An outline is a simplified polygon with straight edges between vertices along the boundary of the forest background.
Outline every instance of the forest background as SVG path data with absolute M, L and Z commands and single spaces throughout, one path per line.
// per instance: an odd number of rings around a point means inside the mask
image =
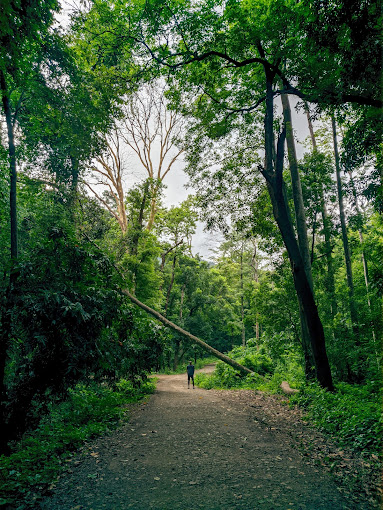
M 381 430 L 380 412 L 383 265 L 382 126 L 382 13 L 380 3 L 268 0 L 109 2 L 102 0 L 82 3 L 71 12 L 67 27 L 57 22 L 60 6 L 55 0 L 5 1 L 1 8 L 0 82 L 2 98 L 0 204 L 0 318 L 1 450 L 6 457 L 19 449 L 21 439 L 41 425 L 43 417 L 79 388 L 100 384 L 115 389 L 122 377 L 128 390 L 145 386 L 146 375 L 154 370 L 175 369 L 186 360 L 204 357 L 203 351 L 177 331 L 164 327 L 130 302 L 123 290 L 219 351 L 228 352 L 253 374 L 246 377 L 219 363 L 215 375 L 199 382 L 207 387 L 267 387 L 276 390 L 283 379 L 301 390 L 303 404 L 316 402 L 324 423 L 335 419 L 334 431 L 358 448 L 376 456 Z M 166 208 L 164 188 L 182 165 L 190 181 L 190 195 L 182 203 Z M 192 239 L 200 221 L 221 240 L 211 261 L 192 253 Z M 290 101 L 307 123 L 308 134 L 303 157 L 298 158 Z M 133 154 L 146 178 L 138 180 L 131 173 Z

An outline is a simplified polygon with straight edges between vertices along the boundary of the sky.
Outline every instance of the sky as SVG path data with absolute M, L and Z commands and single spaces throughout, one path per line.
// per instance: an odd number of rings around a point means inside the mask
M 188 195 L 193 193 L 192 188 L 185 187 L 188 182 L 188 178 L 183 170 L 183 166 L 180 162 L 175 169 L 166 177 L 164 182 L 167 186 L 164 199 L 164 205 L 168 207 L 178 204 L 187 198 Z M 204 259 L 210 259 L 214 257 L 212 250 L 216 249 L 222 238 L 220 232 L 205 232 L 203 223 L 199 222 L 198 227 L 193 239 L 192 246 L 193 254 L 199 253 Z M 302 158 L 305 151 L 303 143 L 309 135 L 308 125 L 306 115 L 302 110 L 296 111 L 295 107 L 298 101 L 294 96 L 290 96 L 290 101 L 293 127 L 296 139 L 296 148 L 298 160 Z

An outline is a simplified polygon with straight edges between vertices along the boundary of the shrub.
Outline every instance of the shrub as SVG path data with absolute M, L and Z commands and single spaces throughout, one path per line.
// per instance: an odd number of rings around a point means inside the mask
M 50 411 L 41 421 L 37 429 L 26 435 L 19 443 L 15 444 L 13 453 L 8 457 L 4 456 L 0 457 L 0 506 L 8 504 L 13 508 L 23 509 L 30 508 L 35 504 L 43 492 L 56 478 L 64 461 L 86 440 L 101 434 L 110 429 L 115 427 L 122 421 L 126 420 L 128 415 L 126 404 L 140 400 L 146 395 L 153 392 L 155 387 L 153 380 L 144 380 L 139 388 L 134 388 L 131 381 L 122 380 L 115 385 L 119 388 L 115 391 L 105 385 L 92 384 L 87 386 L 80 384 L 69 391 L 69 398 L 61 404 L 51 405 Z
M 373 389 L 373 385 L 352 385 L 344 383 L 336 384 L 336 393 L 330 393 L 313 383 L 302 388 L 300 392 L 292 397 L 289 401 L 302 407 L 307 411 L 308 417 L 318 428 L 337 437 L 341 446 L 347 446 L 354 450 L 370 454 L 381 454 L 383 423 L 381 411 L 381 395 Z

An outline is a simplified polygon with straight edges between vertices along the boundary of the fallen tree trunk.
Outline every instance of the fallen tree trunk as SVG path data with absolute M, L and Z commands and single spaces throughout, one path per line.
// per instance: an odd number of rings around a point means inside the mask
M 158 312 L 141 302 L 126 289 L 122 289 L 122 293 L 128 297 L 131 301 L 161 322 L 166 326 L 169 327 L 178 333 L 182 335 L 192 342 L 197 344 L 205 350 L 209 352 L 222 361 L 233 367 L 235 369 L 245 374 L 252 374 L 254 372 L 238 363 L 234 360 L 225 355 L 197 337 L 186 331 L 181 328 L 167 319 Z

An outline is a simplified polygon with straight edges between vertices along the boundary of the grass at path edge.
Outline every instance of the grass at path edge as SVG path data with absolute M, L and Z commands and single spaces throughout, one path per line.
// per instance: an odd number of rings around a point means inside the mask
M 143 401 L 155 388 L 155 381 L 151 379 L 143 382 L 140 388 L 134 388 L 129 380 L 121 380 L 114 389 L 107 386 L 95 384 L 86 385 L 80 384 L 70 391 L 67 401 L 52 406 L 48 413 L 41 421 L 37 429 L 24 435 L 21 441 L 14 445 L 13 451 L 9 457 L 0 456 L 0 508 L 22 510 L 36 507 L 38 500 L 46 493 L 77 450 L 88 440 L 96 437 L 116 428 L 129 420 L 128 405 Z

